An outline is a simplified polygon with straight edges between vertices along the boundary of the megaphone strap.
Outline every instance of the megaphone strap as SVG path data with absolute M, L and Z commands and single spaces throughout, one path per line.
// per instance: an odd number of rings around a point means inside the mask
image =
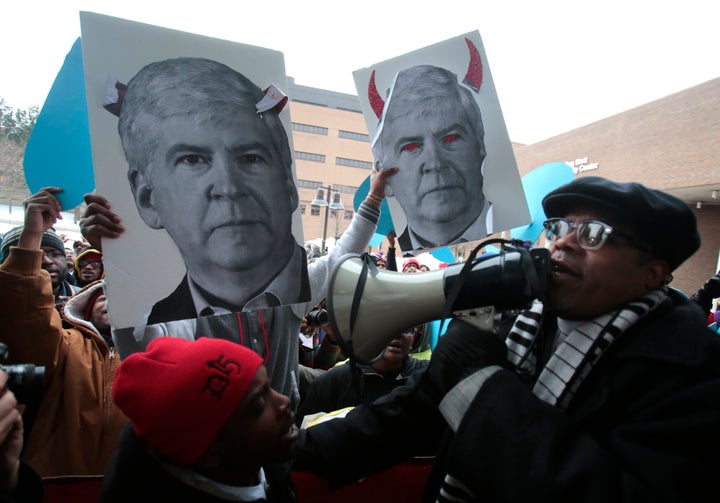
M 350 315 L 350 338 L 351 340 L 357 318 L 360 303 L 365 286 L 368 272 L 370 267 L 376 267 L 373 260 L 369 256 L 367 253 L 363 253 L 361 257 L 363 264 L 353 296 Z

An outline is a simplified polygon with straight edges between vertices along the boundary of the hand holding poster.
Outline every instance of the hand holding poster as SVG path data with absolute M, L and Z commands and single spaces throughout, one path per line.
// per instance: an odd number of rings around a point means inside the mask
M 83 55 L 97 192 L 108 198 L 114 211 L 123 219 L 127 232 L 103 245 L 107 266 L 107 286 L 114 329 L 133 327 L 146 315 L 149 324 L 194 318 L 206 313 L 225 314 L 243 310 L 249 305 L 262 308 L 308 301 L 310 296 L 299 215 L 288 113 L 281 110 L 286 98 L 280 91 L 286 81 L 283 55 L 277 51 L 190 34 L 90 13 L 81 13 Z M 112 114 L 106 98 L 108 74 L 122 84 Z M 265 107 L 268 99 L 264 89 L 275 95 Z

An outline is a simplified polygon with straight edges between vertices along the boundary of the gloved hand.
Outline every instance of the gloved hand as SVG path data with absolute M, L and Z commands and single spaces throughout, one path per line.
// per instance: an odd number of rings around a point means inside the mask
M 458 320 L 453 320 L 449 325 L 445 334 L 440 337 L 436 347 L 432 352 L 431 360 L 426 372 L 425 378 L 429 386 L 427 391 L 431 397 L 439 402 L 458 382 L 480 369 L 490 365 L 508 366 L 507 355 L 507 350 L 504 340 L 493 332 L 483 331 L 465 322 Z
M 712 308 L 712 299 L 720 297 L 720 270 L 716 275 L 709 278 L 699 290 L 694 294 L 691 297 L 701 308 L 706 315 L 709 314 Z

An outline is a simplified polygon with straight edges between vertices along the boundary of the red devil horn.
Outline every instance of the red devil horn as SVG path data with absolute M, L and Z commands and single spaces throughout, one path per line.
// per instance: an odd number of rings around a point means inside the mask
M 481 58 L 479 52 L 473 42 L 467 38 L 464 38 L 470 54 L 470 59 L 467 72 L 465 77 L 463 83 L 477 93 L 481 87 L 483 70 Z
M 375 70 L 373 70 L 369 81 L 368 88 L 368 96 L 369 102 L 374 112 L 379 119 L 381 117 L 384 106 L 384 101 L 377 89 L 375 81 Z

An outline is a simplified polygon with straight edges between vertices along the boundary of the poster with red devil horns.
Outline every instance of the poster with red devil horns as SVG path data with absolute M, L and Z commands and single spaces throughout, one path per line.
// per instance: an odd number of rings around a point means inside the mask
M 373 156 L 378 169 L 398 167 L 398 173 L 391 178 L 387 189 L 388 203 L 399 245 L 404 253 L 482 239 L 489 235 L 530 223 L 530 216 L 520 177 L 480 34 L 472 32 L 355 71 L 353 75 L 372 143 Z

